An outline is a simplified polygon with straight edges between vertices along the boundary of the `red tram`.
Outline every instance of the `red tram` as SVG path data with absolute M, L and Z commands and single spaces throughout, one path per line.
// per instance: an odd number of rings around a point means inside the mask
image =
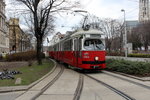
M 105 41 L 102 34 L 100 34 L 100 31 L 91 29 L 86 31 L 83 30 L 79 31 L 67 36 L 61 40 L 57 43 L 49 47 L 49 56 L 54 59 L 68 64 L 76 68 L 81 69 L 103 69 L 106 67 L 105 62 Z

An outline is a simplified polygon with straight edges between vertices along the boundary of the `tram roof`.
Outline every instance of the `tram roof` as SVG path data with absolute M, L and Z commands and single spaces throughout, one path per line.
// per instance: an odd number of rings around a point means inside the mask
M 72 37 L 84 34 L 98 34 L 105 35 L 101 33 L 101 31 L 94 29 L 89 29 L 88 31 L 80 30 L 71 35 L 71 37 Z
M 68 35 L 58 42 L 53 44 L 54 45 L 60 42 L 61 41 L 63 41 L 71 37 L 74 37 L 85 34 L 96 34 L 105 35 L 103 34 L 102 33 L 100 30 L 92 29 L 90 29 L 86 31 L 82 29 L 80 30 L 79 30 L 76 32 L 69 35 Z

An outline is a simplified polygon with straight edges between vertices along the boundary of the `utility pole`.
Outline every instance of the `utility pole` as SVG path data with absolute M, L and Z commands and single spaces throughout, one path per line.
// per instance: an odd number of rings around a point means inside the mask
M 126 26 L 127 28 L 126 23 L 126 14 L 124 9 L 122 9 L 121 12 L 124 12 L 124 30 L 125 34 L 124 35 L 125 47 L 125 57 L 127 57 L 128 53 L 127 40 L 127 33 Z

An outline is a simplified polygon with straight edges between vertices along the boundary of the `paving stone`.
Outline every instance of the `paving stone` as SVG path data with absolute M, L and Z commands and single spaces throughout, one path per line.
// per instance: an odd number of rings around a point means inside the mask
M 17 84 L 21 84 L 21 80 L 23 80 L 21 78 L 17 78 L 15 82 L 16 86 Z

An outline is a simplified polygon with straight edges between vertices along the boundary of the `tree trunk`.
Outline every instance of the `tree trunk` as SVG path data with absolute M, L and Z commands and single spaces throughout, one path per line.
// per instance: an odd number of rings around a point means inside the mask
M 149 50 L 148 49 L 148 45 L 145 45 L 145 51 Z
M 42 51 L 41 53 L 42 49 L 42 40 L 38 38 L 37 39 L 37 60 L 39 65 L 42 65 Z

